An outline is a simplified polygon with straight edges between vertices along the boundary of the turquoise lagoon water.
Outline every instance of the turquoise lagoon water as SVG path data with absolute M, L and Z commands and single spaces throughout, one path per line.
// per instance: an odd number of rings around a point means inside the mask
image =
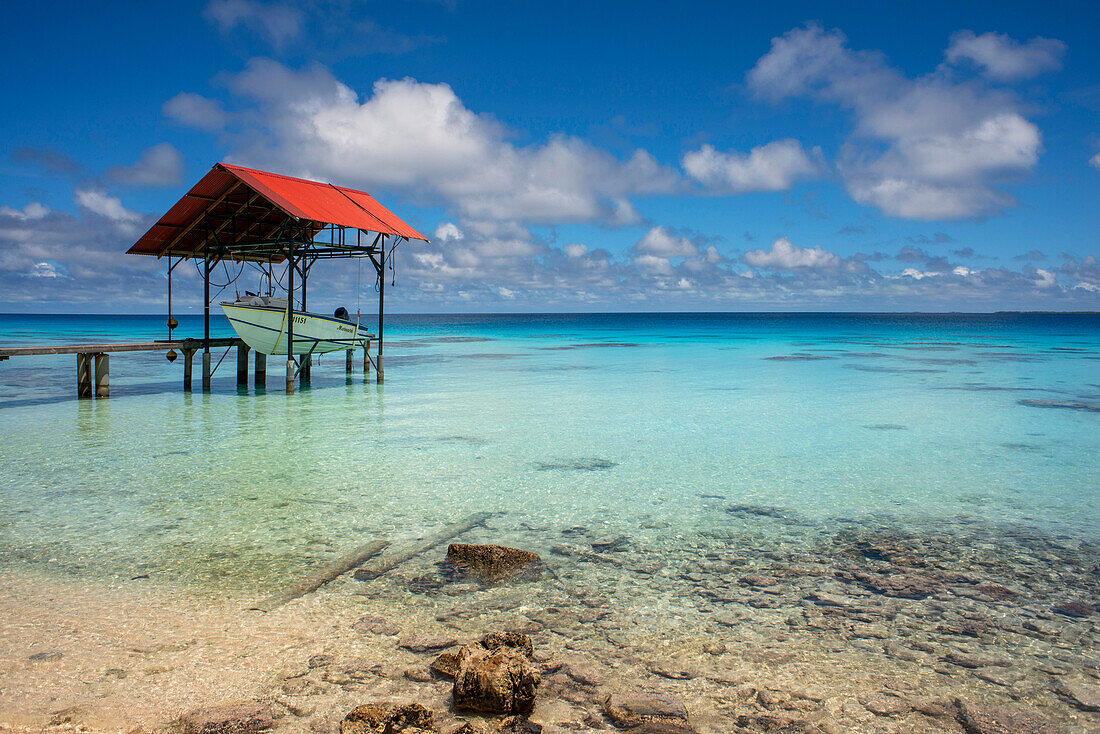
M 1031 532 L 1086 543 L 1100 542 L 1100 317 L 1093 315 L 920 315 L 641 314 L 633 315 L 393 316 L 387 321 L 387 382 L 364 381 L 358 360 L 351 380 L 344 375 L 343 355 L 319 359 L 310 389 L 284 395 L 281 369 L 271 367 L 267 391 L 236 391 L 234 354 L 217 370 L 211 394 L 181 392 L 182 367 L 156 352 L 112 356 L 112 399 L 76 401 L 72 356 L 17 358 L 0 364 L 0 564 L 102 578 L 140 574 L 201 585 L 276 588 L 278 579 L 381 534 L 402 541 L 477 510 L 497 511 L 495 538 L 561 542 L 560 530 L 581 524 L 597 533 L 653 537 L 669 544 L 725 522 L 729 505 L 767 506 L 809 528 L 868 519 L 902 528 L 970 527 Z M 163 317 L 35 316 L 0 316 L 0 343 L 80 342 L 164 338 Z M 199 336 L 201 321 L 185 316 L 180 332 Z M 229 326 L 219 319 L 215 332 L 228 336 Z

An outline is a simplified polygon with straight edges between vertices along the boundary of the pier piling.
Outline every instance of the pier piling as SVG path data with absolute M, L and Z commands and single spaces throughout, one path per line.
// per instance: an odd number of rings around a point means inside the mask
M 106 353 L 94 354 L 95 382 L 95 392 L 96 398 L 110 398 L 109 375 L 109 362 L 110 356 Z
M 258 351 L 255 352 L 255 375 L 254 379 L 256 388 L 266 388 L 266 354 Z
M 185 349 L 180 350 L 183 354 L 184 359 L 183 368 L 184 366 L 183 389 L 186 392 L 192 392 L 193 363 L 194 349 Z
M 248 358 L 250 349 L 247 345 L 243 343 L 237 346 L 237 387 L 247 389 L 248 385 Z
M 311 366 L 312 358 L 310 354 L 306 354 L 301 356 L 301 364 L 299 370 L 299 379 L 300 385 L 304 387 L 310 385 L 311 375 Z
M 208 350 L 204 350 L 202 362 L 203 367 L 202 382 L 202 388 L 203 392 L 209 392 L 211 388 L 211 354 Z
M 77 382 L 78 398 L 84 399 L 92 397 L 91 370 L 91 355 L 84 353 L 77 353 Z
M 288 359 L 286 363 L 286 390 L 287 394 L 293 394 L 295 391 L 295 378 L 296 366 L 293 359 Z
M 347 375 L 351 374 L 353 366 L 353 350 L 349 348 L 346 352 L 345 370 Z

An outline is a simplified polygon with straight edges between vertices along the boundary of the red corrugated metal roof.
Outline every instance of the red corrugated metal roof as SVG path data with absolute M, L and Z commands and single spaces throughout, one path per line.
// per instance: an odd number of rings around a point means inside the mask
M 233 233 L 245 226 L 243 233 L 235 234 L 237 242 L 272 237 L 271 232 L 289 216 L 313 225 L 315 232 L 328 224 L 426 241 L 426 237 L 366 193 L 329 184 L 231 165 L 218 163 L 145 234 L 127 251 L 132 254 L 177 255 L 201 252 L 206 237 L 205 229 L 196 225 L 207 212 L 215 222 L 219 206 L 230 210 L 234 206 L 226 202 L 231 194 L 238 198 L 242 186 L 254 193 L 238 206 Z M 222 213 L 223 220 L 231 215 Z

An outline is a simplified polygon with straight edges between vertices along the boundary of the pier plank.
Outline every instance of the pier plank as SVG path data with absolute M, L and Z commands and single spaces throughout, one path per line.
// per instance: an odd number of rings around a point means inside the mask
M 184 349 L 196 342 L 201 344 L 201 340 L 186 340 L 163 341 L 140 343 L 130 343 L 67 345 L 48 345 L 25 347 L 0 347 L 0 357 L 51 355 L 78 354 L 101 354 L 134 351 L 166 351 L 170 349 Z M 241 343 L 241 339 L 235 338 L 210 339 L 211 347 L 224 347 Z

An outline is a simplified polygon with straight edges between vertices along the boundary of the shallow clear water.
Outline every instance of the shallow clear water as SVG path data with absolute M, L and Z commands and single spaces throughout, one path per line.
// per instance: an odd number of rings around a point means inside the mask
M 0 363 L 0 563 L 89 576 L 152 575 L 174 581 L 274 588 L 278 579 L 382 533 L 400 541 L 477 510 L 500 512 L 497 537 L 581 524 L 600 533 L 640 536 L 674 547 L 684 534 L 722 525 L 732 503 L 773 507 L 807 527 L 862 518 L 917 528 L 972 524 L 1028 530 L 1077 541 L 1100 542 L 1100 317 L 1082 315 L 665 315 L 394 316 L 387 322 L 387 383 L 364 382 L 358 359 L 352 379 L 345 378 L 343 355 L 319 360 L 311 389 L 285 396 L 280 369 L 270 368 L 268 392 L 237 394 L 233 353 L 215 375 L 213 393 L 181 393 L 182 366 L 152 352 L 112 355 L 112 399 L 76 401 L 74 356 L 19 358 Z M 0 344 L 163 338 L 161 317 L 0 316 Z M 200 321 L 185 317 L 180 332 L 200 335 Z

